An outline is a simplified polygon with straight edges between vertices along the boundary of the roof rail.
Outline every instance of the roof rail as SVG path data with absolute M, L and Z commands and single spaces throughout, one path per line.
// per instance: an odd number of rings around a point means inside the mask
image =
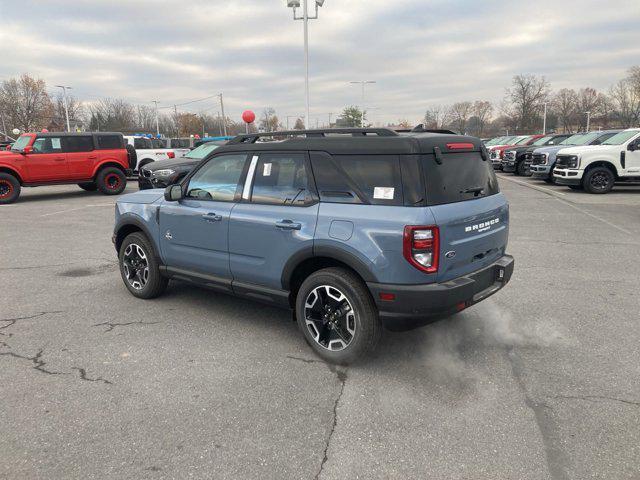
M 349 134 L 354 137 L 365 136 L 369 134 L 374 134 L 381 137 L 398 136 L 398 134 L 392 130 L 387 128 L 330 128 L 328 129 L 302 130 L 279 131 L 259 133 L 241 134 L 228 141 L 228 145 L 244 143 L 255 143 L 259 138 L 264 137 L 296 136 L 317 137 L 323 138 L 328 134 Z

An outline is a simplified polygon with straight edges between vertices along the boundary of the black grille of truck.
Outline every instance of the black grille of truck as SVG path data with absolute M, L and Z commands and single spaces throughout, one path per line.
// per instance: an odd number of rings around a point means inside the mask
M 535 165 L 544 165 L 545 163 L 546 158 L 544 154 L 533 154 L 532 160 L 532 164 Z

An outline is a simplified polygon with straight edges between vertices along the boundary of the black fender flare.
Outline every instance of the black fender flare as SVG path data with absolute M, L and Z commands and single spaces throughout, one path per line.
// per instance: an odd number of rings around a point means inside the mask
M 316 244 L 312 247 L 307 247 L 299 251 L 295 254 L 285 263 L 281 278 L 282 288 L 289 291 L 292 275 L 296 268 L 303 262 L 312 258 L 330 258 L 345 264 L 351 268 L 366 282 L 376 282 L 377 279 L 369 265 L 354 253 L 350 252 L 345 248 L 334 245 L 318 245 Z
M 140 229 L 145 235 L 153 246 L 156 259 L 159 264 L 163 264 L 160 254 L 159 246 L 144 221 L 138 216 L 132 213 L 123 213 L 119 218 L 118 221 L 114 227 L 114 246 L 118 253 L 118 241 L 116 240 L 122 230 L 123 229 L 129 226 L 134 226 Z

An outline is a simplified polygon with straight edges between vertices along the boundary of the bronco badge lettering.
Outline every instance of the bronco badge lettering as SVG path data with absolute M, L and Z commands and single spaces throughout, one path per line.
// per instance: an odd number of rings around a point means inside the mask
M 496 218 L 491 220 L 477 224 L 465 227 L 465 232 L 470 232 L 474 231 L 483 232 L 488 230 L 494 225 L 499 223 L 499 218 Z

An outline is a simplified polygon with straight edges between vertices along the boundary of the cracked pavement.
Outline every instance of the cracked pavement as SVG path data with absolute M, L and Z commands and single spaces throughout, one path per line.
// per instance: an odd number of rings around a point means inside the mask
M 68 187 L 25 189 L 20 202 L 10 208 L 0 207 L 0 267 L 4 280 L 0 301 L 0 478 L 148 478 L 407 479 L 636 479 L 640 477 L 640 351 L 636 332 L 640 299 L 637 292 L 640 251 L 640 188 L 595 198 L 563 189 L 564 196 L 527 187 L 528 178 L 516 183 L 503 179 L 500 185 L 510 201 L 512 221 L 509 250 L 518 263 L 511 283 L 494 297 L 450 319 L 409 333 L 387 333 L 374 356 L 349 368 L 330 367 L 313 355 L 287 312 L 181 284 L 172 284 L 164 297 L 147 302 L 133 298 L 121 283 L 110 241 L 114 211 L 101 205 L 114 199 Z

